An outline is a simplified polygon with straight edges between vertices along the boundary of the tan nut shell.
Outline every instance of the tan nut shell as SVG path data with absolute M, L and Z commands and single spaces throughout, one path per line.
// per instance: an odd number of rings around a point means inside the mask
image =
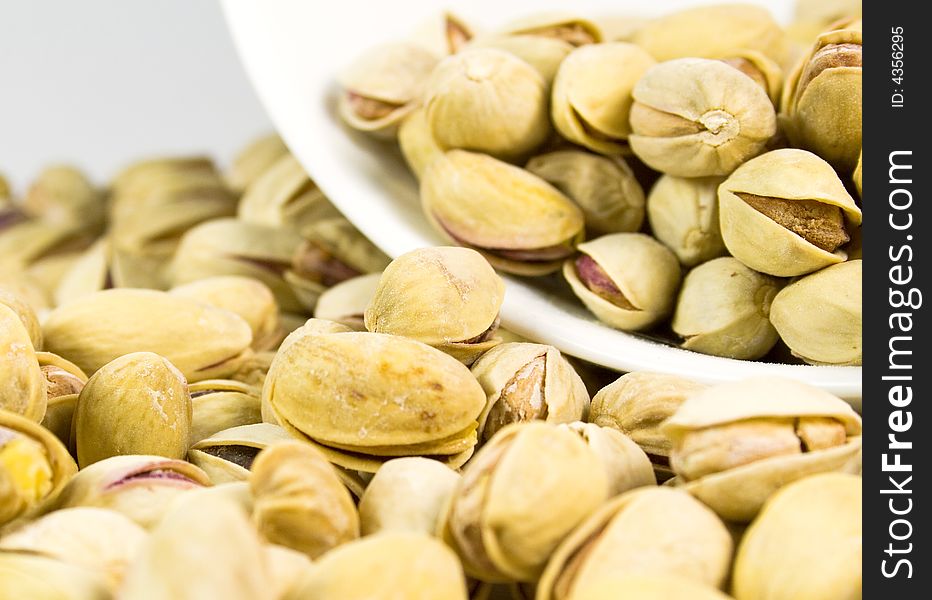
M 0 362 L 0 409 L 7 410 L 22 415 L 35 422 L 41 422 L 47 408 L 47 384 L 37 359 L 29 333 L 17 313 L 5 304 L 0 303 L 0 354 L 3 358 Z
M 853 173 L 852 179 L 860 197 L 862 194 L 862 161 L 863 157 L 862 153 L 859 153 L 858 158 L 857 164 Z
M 684 266 L 691 267 L 728 253 L 720 232 L 717 189 L 724 179 L 719 177 L 699 178 L 682 178 L 664 174 L 653 186 L 647 199 L 647 214 L 653 235 L 673 251 Z
M 248 188 L 239 203 L 237 215 L 243 221 L 267 226 L 288 228 L 297 231 L 317 220 L 339 216 L 339 212 L 333 206 L 323 193 L 309 177 L 299 162 L 290 154 L 285 152 L 267 167 Z
M 42 259 L 66 250 L 80 250 L 89 246 L 93 241 L 93 235 L 82 230 L 71 223 L 55 223 L 34 219 L 16 223 L 5 228 L 0 235 L 0 266 L 15 269 L 25 269 Z
M 523 60 L 535 68 L 542 77 L 549 91 L 561 63 L 572 50 L 574 46 L 560 39 L 530 34 L 494 34 L 475 39 L 471 42 L 470 47 L 477 48 L 493 48 L 507 52 Z
M 30 339 L 34 350 L 38 351 L 42 351 L 43 340 L 40 322 L 35 309 L 25 297 L 19 293 L 12 287 L 8 287 L 0 283 L 0 305 L 4 305 L 10 309 L 18 316 Z
M 814 154 L 798 149 L 782 149 L 769 152 L 745 163 L 721 184 L 718 191 L 721 232 L 726 245 L 731 254 L 751 268 L 761 272 L 784 277 L 801 275 L 845 260 L 843 252 L 830 253 L 812 244 L 753 208 L 735 194 L 746 193 L 789 200 L 812 200 L 838 207 L 843 211 L 846 223 L 861 225 L 861 212 L 830 165 Z
M 465 47 L 475 35 L 473 27 L 459 16 L 446 10 L 433 13 L 419 24 L 409 39 L 425 47 L 439 56 L 444 56 L 457 53 Z
M 775 107 L 779 107 L 784 77 L 783 71 L 777 62 L 758 50 L 739 49 L 722 59 L 727 62 L 732 61 L 746 62 L 753 74 L 752 78 L 759 84 L 763 86 Z M 745 68 L 739 68 L 743 73 Z
M 443 154 L 443 150 L 434 139 L 430 130 L 425 109 L 420 107 L 407 116 L 401 123 L 398 130 L 398 142 L 403 155 L 408 166 L 416 178 L 420 179 L 427 166 L 437 157 Z
M 356 331 L 365 331 L 364 314 L 378 288 L 382 273 L 373 273 L 355 277 L 340 283 L 328 289 L 321 294 L 314 309 L 314 318 L 331 321 L 347 326 Z
M 632 93 L 636 83 L 655 63 L 654 58 L 637 46 L 622 41 L 581 46 L 576 49 L 561 63 L 554 82 L 551 103 L 551 117 L 557 129 L 567 140 L 604 154 L 618 154 L 624 149 L 623 142 L 632 134 L 628 116 L 633 102 Z
M 22 208 L 25 213 L 48 222 L 66 224 L 79 227 L 97 233 L 102 227 L 105 215 L 105 205 L 102 194 L 84 174 L 76 168 L 66 165 L 54 165 L 44 169 L 36 178 L 22 199 Z
M 562 426 L 578 434 L 597 455 L 607 474 L 609 483 L 609 496 L 612 497 L 635 488 L 656 485 L 656 479 L 651 462 L 645 452 L 627 436 L 612 428 L 579 421 Z
M 221 431 L 192 445 L 187 454 L 188 461 L 202 469 L 208 476 L 214 485 L 245 480 L 249 477 L 250 469 L 236 463 L 208 453 L 206 449 L 228 446 L 239 446 L 261 450 L 274 443 L 293 439 L 280 427 L 266 422 L 237 426 Z
M 647 487 L 633 490 L 610 500 L 578 527 L 556 550 L 550 559 L 538 585 L 537 599 L 544 600 L 585 597 L 577 594 L 576 589 L 606 577 L 625 573 L 667 575 L 683 578 L 713 587 L 720 587 L 725 581 L 732 559 L 732 540 L 725 526 L 713 512 L 684 492 L 666 487 Z
M 136 351 L 151 351 L 166 357 L 191 381 L 222 377 L 235 371 L 237 361 L 249 346 L 252 338 L 249 325 L 237 315 L 182 297 L 154 290 L 116 289 L 88 294 L 51 312 L 43 325 L 47 349 L 73 362 L 86 372 L 92 373 L 115 358 Z
M 680 282 L 680 267 L 675 255 L 667 248 L 649 236 L 638 233 L 622 233 L 603 236 L 579 245 L 577 250 L 591 257 L 608 275 L 617 287 L 637 310 L 629 310 L 615 305 L 592 292 L 578 277 L 574 259 L 569 259 L 564 263 L 563 274 L 577 296 L 596 317 L 612 327 L 623 330 L 639 330 L 649 327 L 668 315 L 672 309 Z
M 12 599 L 28 598 L 33 599 L 76 600 L 110 600 L 112 595 L 104 576 L 91 570 L 42 556 L 16 553 L 0 553 L 0 597 Z
M 262 422 L 260 405 L 261 387 L 257 387 L 233 380 L 205 380 L 188 386 L 192 397 L 191 443 L 196 443 L 226 429 Z
M 803 597 L 815 600 L 854 600 L 862 596 L 862 478 L 852 475 L 832 473 L 811 476 L 786 486 L 772 497 L 746 533 L 738 549 L 734 570 L 733 591 L 737 600 L 763 599 L 784 600 Z
M 112 280 L 114 274 L 111 269 L 111 242 L 105 237 L 101 237 L 82 254 L 62 277 L 52 295 L 55 305 L 60 306 L 76 298 L 111 287 L 108 283 L 118 283 Z
M 273 597 L 277 599 L 285 597 L 313 568 L 313 564 L 306 555 L 286 547 L 274 544 L 264 544 L 263 551 L 265 560 L 270 576 L 271 583 L 274 587 Z
M 582 582 L 567 599 L 570 600 L 615 600 L 626 597 L 636 598 L 640 600 L 730 600 L 730 597 L 713 587 L 678 577 L 672 577 L 668 574 L 654 575 L 631 573 L 621 573 L 602 577 L 593 582 Z
M 720 61 L 694 58 L 683 58 L 658 64 L 647 71 L 634 87 L 631 117 L 632 134 L 629 138 L 632 150 L 648 166 L 665 173 L 681 177 L 699 177 L 727 175 L 744 162 L 764 151 L 765 144 L 776 132 L 776 114 L 772 103 L 764 90 L 750 78 L 734 68 Z M 679 132 L 678 126 L 667 122 L 675 119 L 691 123 L 697 132 Z
M 571 12 L 563 11 L 545 11 L 524 16 L 511 21 L 502 28 L 499 32 L 509 35 L 529 35 L 554 37 L 554 30 L 558 31 L 562 28 L 578 29 L 584 37 L 588 38 L 587 42 L 571 42 L 575 45 L 582 43 L 600 43 L 603 39 L 602 32 L 596 23 Z
M 241 192 L 247 189 L 281 158 L 289 153 L 288 148 L 277 133 L 272 133 L 257 138 L 242 148 L 234 158 L 225 179 L 228 184 L 232 189 Z
M 862 364 L 862 260 L 853 260 L 831 266 L 806 276 L 789 285 L 774 298 L 770 317 L 774 327 L 795 355 L 813 364 L 858 365 Z

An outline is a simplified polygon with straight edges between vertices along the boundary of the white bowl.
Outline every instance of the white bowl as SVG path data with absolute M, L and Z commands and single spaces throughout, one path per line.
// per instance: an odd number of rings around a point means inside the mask
M 420 213 L 416 183 L 394 147 L 348 131 L 335 116 L 336 74 L 362 51 L 376 43 L 406 37 L 418 24 L 445 7 L 480 27 L 495 27 L 514 17 L 549 9 L 570 10 L 586 16 L 624 13 L 649 14 L 704 2 L 686 0 L 644 3 L 633 0 L 581 0 L 570 2 L 531 0 L 417 0 L 318 2 L 274 0 L 223 0 L 228 23 L 246 69 L 270 115 L 289 147 L 333 203 L 369 238 L 392 257 L 415 248 L 446 243 L 429 226 Z M 813 384 L 859 405 L 861 394 L 861 367 L 818 367 L 733 360 L 697 354 L 603 326 L 570 294 L 553 286 L 549 289 L 534 281 L 507 277 L 507 293 L 502 312 L 502 323 L 510 330 L 540 342 L 551 344 L 567 353 L 619 371 L 649 370 L 674 373 L 700 381 L 716 382 L 763 374 L 782 375 Z M 780 21 L 790 18 L 792 0 L 757 1 L 770 9 Z

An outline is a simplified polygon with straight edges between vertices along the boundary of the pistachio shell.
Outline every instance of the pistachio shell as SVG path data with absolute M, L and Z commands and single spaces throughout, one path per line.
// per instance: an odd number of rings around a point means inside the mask
M 612 428 L 579 421 L 573 423 L 562 425 L 579 435 L 598 457 L 606 472 L 609 484 L 609 496 L 612 497 L 632 489 L 639 487 L 656 485 L 656 478 L 649 458 L 639 446 L 627 436 Z
M 136 351 L 151 351 L 166 357 L 191 381 L 222 377 L 234 371 L 238 359 L 251 343 L 251 332 L 248 324 L 237 315 L 179 296 L 153 290 L 115 289 L 88 294 L 54 310 L 43 324 L 47 349 L 73 362 L 87 372 L 93 372 L 117 357 Z
M 69 273 L 72 267 L 82 258 L 86 248 L 82 246 L 79 250 L 61 252 L 37 260 L 30 265 L 27 271 L 30 275 L 42 289 L 48 297 L 52 297 L 65 275 Z
M 439 56 L 457 53 L 465 47 L 475 35 L 474 28 L 460 17 L 447 10 L 435 13 L 421 23 L 411 37 L 412 41 L 421 45 Z
M 335 322 L 347 326 L 356 331 L 365 331 L 364 314 L 378 288 L 382 273 L 373 273 L 366 275 L 361 275 L 342 282 L 328 289 L 320 295 L 314 310 L 314 318 Z
M 0 356 L 4 357 L 0 364 L 0 409 L 20 414 L 33 421 L 40 422 L 45 414 L 47 406 L 47 384 L 39 365 L 28 331 L 21 320 L 19 314 L 5 304 L 0 304 Z
M 290 440 L 288 433 L 278 426 L 265 422 L 233 427 L 216 433 L 209 438 L 203 439 L 192 445 L 187 455 L 188 461 L 204 470 L 214 485 L 239 481 L 247 479 L 256 456 L 266 447 L 276 442 Z
M 603 576 L 593 582 L 582 582 L 567 599 L 572 600 L 613 600 L 624 597 L 636 598 L 640 600 L 728 600 L 731 598 L 713 587 L 704 585 L 687 579 L 665 575 L 652 575 L 629 573 Z
M 78 251 L 88 247 L 93 241 L 93 236 L 71 223 L 58 223 L 35 219 L 30 219 L 11 225 L 0 231 L 0 267 L 9 267 L 15 269 L 25 269 L 42 259 L 64 252 Z
M 245 192 L 238 205 L 238 217 L 245 222 L 266 226 L 287 228 L 298 231 L 317 220 L 339 216 L 338 212 L 307 174 L 299 162 L 291 154 L 284 152 L 268 165 Z
M 42 556 L 14 553 L 0 553 L 0 597 L 14 599 L 20 598 L 66 600 L 110 600 L 112 596 L 104 576 L 91 570 Z
M 861 224 L 861 212 L 830 165 L 815 155 L 799 149 L 782 149 L 769 152 L 744 164 L 720 185 L 718 192 L 721 230 L 724 241 L 731 254 L 752 269 L 775 276 L 798 276 L 845 260 L 843 252 L 831 252 L 813 243 L 828 244 L 830 234 L 834 244 L 847 238 L 842 219 L 848 227 Z M 782 201 L 773 214 L 800 230 L 795 232 L 749 204 L 750 197 Z M 803 201 L 817 203 L 819 207 L 795 204 Z M 837 211 L 825 215 L 832 207 L 837 207 Z M 797 216 L 793 211 L 804 211 Z M 827 233 L 828 226 L 834 227 Z
M 91 246 L 84 251 L 80 258 L 76 260 L 62 277 L 52 295 L 56 305 L 62 305 L 76 298 L 95 292 L 114 287 L 113 275 L 111 267 L 111 245 L 107 237 L 102 237 Z
M 54 165 L 43 170 L 37 177 L 23 198 L 21 205 L 23 211 L 30 216 L 49 222 L 66 224 L 70 226 L 76 225 L 93 233 L 99 232 L 104 224 L 105 208 L 103 196 L 80 170 L 66 165 Z
M 14 312 L 21 322 L 27 333 L 33 348 L 37 351 L 42 350 L 43 340 L 41 326 L 35 309 L 26 298 L 13 289 L 0 285 L 0 304 L 5 306 Z
M 260 405 L 261 387 L 257 387 L 233 380 L 205 380 L 188 386 L 192 401 L 191 443 L 196 443 L 224 430 L 243 425 L 247 425 L 261 422 Z
M 721 60 L 736 68 L 750 77 L 766 91 L 774 106 L 779 106 L 784 76 L 780 65 L 772 59 L 758 50 L 737 49 Z
M 535 68 L 542 77 L 549 91 L 561 63 L 574 48 L 572 44 L 558 38 L 528 34 L 495 34 L 475 39 L 469 46 L 473 48 L 492 48 L 507 52 L 523 60 Z
M 603 37 L 600 29 L 596 23 L 571 12 L 559 11 L 549 11 L 536 13 L 519 18 L 510 22 L 504 26 L 500 32 L 511 35 L 532 35 L 560 39 L 575 46 L 601 42 Z
M 862 260 L 853 260 L 831 266 L 804 277 L 789 285 L 774 298 L 771 308 L 771 322 L 795 355 L 813 364 L 860 365 L 862 361 Z
M 241 192 L 247 189 L 269 169 L 279 159 L 289 153 L 287 147 L 277 133 L 272 133 L 256 138 L 244 147 L 235 157 L 225 178 L 229 186 L 233 189 Z
M 292 590 L 313 568 L 313 564 L 305 554 L 280 545 L 270 544 L 265 544 L 263 548 L 264 559 L 270 574 L 270 580 L 274 587 L 273 598 L 282 598 Z
M 80 394 L 75 393 L 64 395 L 49 400 L 46 413 L 40 425 L 48 430 L 68 448 L 73 448 L 74 444 L 71 433 L 73 428 L 73 418 L 79 395 Z
M 400 124 L 398 132 L 398 140 L 401 151 L 409 168 L 416 177 L 420 179 L 425 169 L 434 159 L 442 154 L 443 150 L 434 139 L 431 133 L 427 118 L 425 109 L 420 107 L 407 116 Z
M 647 199 L 647 214 L 653 235 L 673 251 L 684 266 L 691 267 L 728 253 L 721 235 L 719 223 L 717 189 L 724 179 L 719 177 L 699 178 L 682 178 L 664 174 L 653 186 Z
M 854 171 L 852 176 L 852 180 L 854 183 L 860 197 L 862 194 L 862 159 L 863 157 L 862 152 L 859 152 L 857 163 Z
M 553 85 L 551 104 L 551 116 L 558 132 L 570 141 L 604 154 L 619 154 L 632 131 L 629 121 L 629 114 L 632 104 L 632 92 L 637 82 L 656 62 L 649 54 L 637 46 L 622 41 L 582 46 L 575 50 L 561 63 Z

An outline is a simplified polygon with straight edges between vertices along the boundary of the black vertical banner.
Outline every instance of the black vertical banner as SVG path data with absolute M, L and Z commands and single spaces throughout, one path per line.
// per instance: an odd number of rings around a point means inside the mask
M 921 142 L 929 128 L 926 116 L 932 97 L 925 82 L 928 40 L 920 10 L 925 2 L 885 1 L 864 2 L 864 33 L 868 47 L 863 58 L 863 112 L 864 386 L 864 506 L 863 569 L 865 598 L 927 598 L 932 588 L 932 573 L 927 546 L 932 540 L 927 524 L 932 514 L 927 488 L 932 467 L 932 385 L 932 365 L 921 349 L 929 345 L 929 316 L 923 306 L 932 265 L 922 259 L 932 257 L 926 250 L 932 235 L 932 213 L 925 207 L 927 179 L 932 177 L 927 146 Z

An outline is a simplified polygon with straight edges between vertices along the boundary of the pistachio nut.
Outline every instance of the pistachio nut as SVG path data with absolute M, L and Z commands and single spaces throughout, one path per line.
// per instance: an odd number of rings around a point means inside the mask
M 862 145 L 862 37 L 861 20 L 842 24 L 838 28 L 820 35 L 812 48 L 789 75 L 783 93 L 781 117 L 792 144 L 812 151 L 844 173 L 851 173 L 856 166 Z
M 386 137 L 394 136 L 402 119 L 417 107 L 424 92 L 426 82 L 438 61 L 438 57 L 432 52 L 420 45 L 408 42 L 397 42 L 379 45 L 368 50 L 352 62 L 340 75 L 339 82 L 343 89 L 338 108 L 340 116 L 350 127 L 364 132 Z
M 137 161 L 127 166 L 115 176 L 111 182 L 110 188 L 112 197 L 137 195 L 145 190 L 150 189 L 165 177 L 173 174 L 198 175 L 213 175 L 218 173 L 216 167 L 211 157 L 190 155 L 167 158 L 161 157 Z M 111 211 L 116 208 L 111 205 Z
M 63 274 L 57 286 L 51 295 L 56 306 L 60 306 L 72 300 L 91 293 L 120 286 L 114 279 L 113 265 L 111 248 L 112 244 L 106 237 L 102 237 L 83 252 L 79 258 L 72 263 L 67 272 Z
M 73 450 L 73 441 L 71 437 L 72 424 L 79 394 L 88 380 L 86 374 L 71 362 L 51 353 L 39 352 L 37 356 L 40 367 L 46 379 L 47 395 L 48 402 L 46 412 L 40 424 L 50 431 L 66 446 Z
M 364 315 L 364 322 L 368 331 L 402 336 L 417 340 L 441 350 L 469 365 L 480 355 L 501 342 L 495 335 L 499 319 L 499 310 L 504 299 L 505 284 L 481 254 L 468 248 L 450 247 L 418 248 L 400 256 L 386 267 Z
M 632 150 L 644 163 L 656 170 L 679 177 L 699 177 L 727 175 L 744 162 L 764 151 L 766 143 L 777 132 L 775 109 L 765 91 L 752 79 L 722 61 L 696 58 L 684 58 L 661 63 L 649 69 L 634 87 L 630 118 L 633 133 L 629 138 Z
M 812 364 L 847 365 L 860 365 L 862 361 L 862 261 L 859 259 L 833 265 L 797 280 L 782 290 L 772 301 L 770 319 L 780 336 L 796 356 Z
M 845 254 L 838 249 L 850 239 L 848 228 L 861 224 L 861 212 L 830 165 L 812 153 L 797 149 L 781 149 L 769 152 L 744 164 L 719 186 L 718 194 L 721 232 L 726 246 L 733 256 L 752 269 L 768 274 L 787 277 L 802 275 L 845 260 Z
M 647 198 L 646 211 L 653 235 L 673 251 L 684 266 L 692 267 L 727 253 L 720 231 L 717 194 L 717 189 L 724 179 L 719 177 L 697 178 L 682 178 L 664 174 L 654 185 Z
M 410 600 L 466 600 L 468 596 L 462 569 L 453 553 L 440 542 L 424 534 L 409 532 L 382 532 L 344 545 L 326 554 L 291 592 L 283 600 L 313 599 L 318 600 L 367 600 L 380 597 L 388 590 L 399 598 Z
M 731 600 L 731 598 L 714 587 L 667 574 L 645 574 L 624 572 L 617 574 L 607 574 L 592 582 L 582 581 L 567 598 L 571 600 L 614 600 L 627 597 L 642 600 Z
M 603 40 L 602 32 L 596 23 L 573 13 L 556 11 L 533 14 L 516 19 L 505 25 L 501 33 L 509 35 L 530 35 L 557 39 L 575 46 L 598 43 Z
M 261 390 L 267 373 L 275 354 L 275 351 L 262 351 L 247 354 L 240 363 L 236 371 L 229 375 L 229 379 L 243 383 L 255 388 Z M 302 325 L 307 320 L 302 316 L 299 320 Z M 286 315 L 283 315 L 282 323 L 286 322 Z M 293 329 L 301 326 L 296 325 Z M 288 326 L 284 329 L 288 330 Z
M 255 279 L 239 276 L 224 276 L 210 277 L 174 287 L 169 291 L 173 294 L 192 299 L 218 308 L 227 310 L 243 318 L 250 327 L 252 334 L 252 348 L 257 351 L 269 350 L 278 346 L 284 336 L 280 323 L 279 309 L 273 293 L 266 285 Z
M 37 260 L 28 267 L 27 271 L 48 297 L 53 297 L 62 280 L 83 257 L 87 249 L 82 247 L 80 250 L 70 250 L 48 256 Z
M 772 59 L 761 52 L 756 50 L 738 49 L 731 53 L 726 57 L 719 59 L 735 68 L 749 77 L 764 89 L 774 106 L 779 106 L 784 76 L 780 65 Z
M 170 598 L 180 600 L 219 598 L 234 600 L 273 600 L 273 586 L 265 559 L 264 544 L 244 513 L 234 502 L 213 496 L 193 495 L 178 503 L 153 530 L 141 548 L 137 560 L 131 565 L 119 597 L 147 599 Z
M 805 597 L 815 600 L 853 600 L 862 597 L 862 574 L 860 566 L 862 559 L 862 478 L 849 474 L 831 473 L 810 476 L 790 484 L 775 494 L 765 505 L 759 516 L 747 531 L 738 549 L 733 576 L 733 592 L 737 600 L 748 600 L 765 597 L 777 600 Z
M 625 574 L 674 576 L 718 588 L 724 583 L 732 559 L 732 540 L 725 526 L 714 513 L 683 491 L 664 487 L 647 487 L 636 489 L 616 497 L 603 505 L 574 530 L 553 553 L 538 584 L 537 599 L 554 600 L 588 597 L 579 593 L 586 584 L 610 576 Z
M 862 2 L 858 0 L 796 0 L 792 17 L 796 23 L 805 23 L 820 24 L 822 32 L 830 25 L 843 19 L 862 16 Z
M 3 359 L 0 363 L 0 409 L 20 414 L 35 422 L 41 421 L 47 409 L 47 385 L 31 342 L 30 335 L 19 314 L 5 304 L 0 302 L 0 355 Z
M 551 128 L 547 114 L 547 85 L 540 73 L 533 67 L 513 54 L 492 48 L 470 48 L 442 60 L 433 71 L 426 85 L 424 101 L 427 124 L 433 138 L 443 150 L 462 149 L 485 153 L 504 160 L 514 159 L 527 155 L 544 142 Z
M 536 156 L 526 164 L 526 169 L 554 186 L 575 202 L 583 212 L 587 234 L 594 236 L 613 233 L 640 231 L 645 212 L 644 192 L 632 171 L 622 157 L 608 158 L 577 150 L 562 150 Z
M 406 117 L 401 123 L 398 130 L 398 142 L 403 156 L 409 168 L 416 178 L 420 179 L 427 166 L 438 156 L 442 155 L 443 150 L 433 138 L 427 120 L 426 111 L 423 107 L 419 107 Z
M 172 500 L 180 494 L 209 485 L 209 479 L 201 469 L 187 462 L 155 456 L 125 455 L 108 458 L 83 468 L 66 482 L 57 497 L 43 505 L 43 511 L 48 512 L 71 507 L 98 507 L 120 512 L 145 528 L 150 529 L 161 519 Z
M 283 344 L 274 360 L 263 389 L 263 401 L 269 404 L 281 425 L 294 436 L 317 445 L 332 463 L 350 469 L 373 473 L 387 457 L 417 455 L 434 456 L 456 468 L 464 463 L 472 453 L 476 440 L 477 419 L 485 403 L 485 394 L 468 369 L 457 360 L 421 342 L 391 335 L 365 332 L 315 334 L 311 333 L 293 334 Z
M 769 319 L 772 301 L 783 286 L 783 281 L 754 271 L 732 257 L 721 257 L 702 264 L 692 269 L 685 278 L 679 296 L 671 325 L 674 332 L 683 339 L 682 348 L 706 354 L 744 360 L 756 360 L 766 355 L 778 340 L 778 335 Z
M 0 263 L 0 286 L 7 291 L 17 295 L 30 305 L 37 315 L 42 315 L 52 307 L 47 293 L 29 272 L 18 267 L 5 267 Z
M 73 167 L 64 165 L 55 165 L 45 169 L 39 174 L 22 199 L 21 208 L 27 215 L 50 222 L 77 226 L 91 233 L 100 233 L 103 228 L 105 216 L 105 204 L 103 195 L 81 171 Z
M 558 132 L 570 141 L 600 153 L 616 155 L 622 152 L 624 144 L 632 132 L 629 116 L 633 104 L 632 93 L 638 80 L 656 64 L 653 58 L 638 46 L 624 42 L 610 42 L 583 46 L 576 49 L 561 63 L 554 82 L 551 100 L 551 117 Z
M 649 236 L 638 233 L 620 233 L 603 236 L 579 245 L 580 256 L 564 263 L 563 274 L 573 291 L 593 314 L 608 325 L 621 330 L 640 330 L 650 327 L 669 314 L 673 306 L 681 275 L 679 263 L 672 251 Z
M 288 148 L 277 133 L 271 133 L 257 138 L 242 148 L 234 158 L 225 179 L 229 187 L 238 192 L 245 191 L 281 158 L 289 154 Z
M 418 26 L 411 38 L 415 42 L 423 46 L 439 56 L 445 56 L 451 54 L 455 54 L 468 45 L 475 35 L 475 29 L 459 16 L 449 11 L 442 11 L 433 14 Z
M 257 455 L 249 480 L 254 499 L 253 520 L 258 530 L 266 540 L 301 552 L 313 560 L 336 547 L 358 538 L 360 533 L 359 517 L 351 495 L 325 456 L 309 444 L 293 440 L 272 443 Z
M 421 184 L 421 197 L 425 215 L 438 231 L 457 244 L 477 249 L 495 267 L 507 272 L 524 275 L 545 275 L 558 269 L 562 261 L 573 253 L 575 245 L 583 236 L 584 217 L 581 210 L 568 198 L 542 179 L 524 170 L 485 155 L 458 150 L 453 150 L 434 160 L 425 171 Z
M 280 426 L 267 423 L 255 423 L 230 428 L 216 433 L 193 444 L 187 454 L 188 461 L 202 469 L 208 476 L 214 485 L 239 481 L 247 479 L 256 457 L 263 449 L 276 442 L 292 439 Z
M 579 435 L 597 456 L 606 472 L 609 484 L 609 496 L 612 497 L 638 487 L 657 485 L 656 478 L 650 460 L 644 451 L 626 435 L 610 427 L 577 421 L 572 423 L 561 425 Z
M 458 473 L 436 461 L 420 457 L 403 457 L 390 460 L 383 464 L 366 487 L 359 501 L 359 515 L 361 535 L 366 536 L 385 531 L 400 531 L 419 532 L 433 536 L 437 530 L 440 518 L 446 505 L 450 500 L 460 477 Z
M 609 491 L 608 477 L 597 456 L 578 435 L 564 428 L 541 422 L 516 423 L 503 429 L 487 443 L 465 467 L 444 521 L 442 531 L 443 538 L 458 554 L 468 575 L 487 582 L 533 581 L 540 575 L 548 558 L 560 542 L 591 512 L 607 499 Z
M 862 152 L 859 152 L 857 163 L 852 176 L 852 180 L 858 192 L 859 196 L 862 196 L 862 159 L 863 157 Z
M 314 318 L 335 322 L 347 326 L 356 331 L 365 331 L 364 314 L 379 286 L 382 273 L 374 273 L 366 275 L 360 275 L 347 280 L 329 288 L 320 295 L 314 310 Z
M 88 294 L 58 308 L 50 313 L 43 326 L 47 349 L 73 362 L 86 372 L 92 373 L 115 358 L 137 351 L 149 351 L 162 355 L 180 370 L 190 382 L 226 376 L 236 370 L 237 362 L 250 345 L 252 338 L 249 325 L 238 315 L 181 296 L 153 290 L 127 289 L 113 289 Z
M 286 228 L 298 231 L 318 220 L 336 217 L 340 214 L 308 175 L 296 158 L 287 152 L 275 158 L 246 190 L 238 205 L 238 217 L 245 222 L 266 226 Z
M 112 594 L 104 576 L 92 570 L 43 556 L 21 553 L 0 552 L 0 598 L 18 599 L 22 598 L 37 599 L 74 600 L 112 600 Z
M 11 225 L 0 231 L 0 266 L 15 269 L 26 269 L 40 261 L 64 254 L 69 254 L 83 250 L 90 246 L 94 240 L 93 235 L 81 229 L 72 223 L 62 222 L 53 222 L 37 219 L 29 219 Z
M 861 419 L 847 403 L 827 392 L 793 380 L 774 377 L 757 377 L 713 386 L 690 396 L 661 428 L 673 444 L 671 463 L 677 475 L 677 483 L 729 521 L 748 522 L 755 517 L 766 500 L 783 485 L 812 474 L 835 471 L 856 472 L 860 467 L 861 443 Z
M 270 575 L 270 581 L 274 588 L 272 597 L 278 599 L 284 597 L 303 580 L 313 568 L 313 563 L 305 554 L 279 545 L 266 543 L 263 547 L 263 552 L 266 565 Z
M 27 514 L 42 502 L 54 497 L 77 471 L 77 466 L 64 445 L 49 431 L 25 417 L 0 409 L 0 526 L 20 516 Z
M 208 438 L 221 431 L 243 425 L 262 423 L 260 411 L 261 386 L 257 387 L 236 380 L 206 380 L 189 385 L 189 391 L 192 401 L 191 444 Z
M 32 346 L 35 351 L 41 351 L 43 344 L 42 330 L 38 316 L 34 307 L 24 296 L 11 287 L 7 287 L 0 284 L 0 305 L 3 305 L 12 310 L 19 319 L 27 334 Z M 5 311 L 3 315 L 8 315 Z
M 472 372 L 485 392 L 487 401 L 479 420 L 479 439 L 483 442 L 487 441 L 498 431 L 511 423 L 540 420 L 552 423 L 568 423 L 586 418 L 589 404 L 589 396 L 584 384 L 574 369 L 555 347 L 547 345 L 514 342 L 501 344 L 485 353 L 472 367 Z
M 543 36 L 531 34 L 494 34 L 472 40 L 470 48 L 491 48 L 501 50 L 513 55 L 529 64 L 536 69 L 543 79 L 547 90 L 550 90 L 560 64 L 574 50 L 574 45 L 556 37 Z

